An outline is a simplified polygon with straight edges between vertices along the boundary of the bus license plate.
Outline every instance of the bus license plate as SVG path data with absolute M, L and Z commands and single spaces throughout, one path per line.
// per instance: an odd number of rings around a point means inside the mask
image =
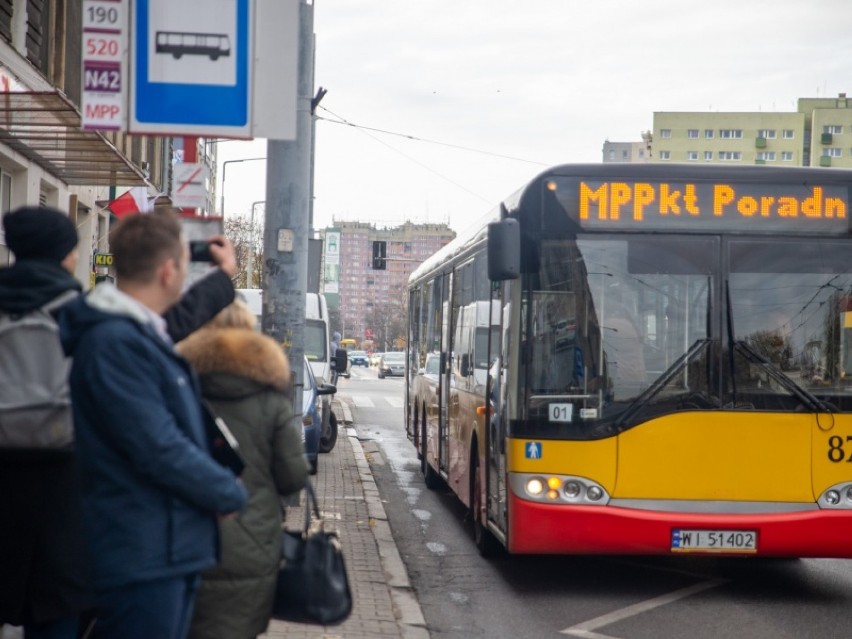
M 673 529 L 672 534 L 671 552 L 703 552 L 708 553 L 721 552 L 757 553 L 757 532 L 749 530 L 717 530 Z

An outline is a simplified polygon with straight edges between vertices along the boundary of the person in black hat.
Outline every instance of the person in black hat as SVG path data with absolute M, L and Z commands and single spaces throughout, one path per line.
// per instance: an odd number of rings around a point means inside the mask
M 35 450 L 0 447 L 0 567 L 0 624 L 24 625 L 25 637 L 75 638 L 77 633 L 79 612 L 91 606 L 88 592 L 80 505 L 73 448 Z M 59 297 L 82 288 L 72 274 L 77 262 L 77 233 L 73 222 L 62 211 L 41 207 L 22 207 L 3 216 L 4 241 L 15 257 L 15 264 L 0 270 L 0 314 L 22 315 L 43 307 Z

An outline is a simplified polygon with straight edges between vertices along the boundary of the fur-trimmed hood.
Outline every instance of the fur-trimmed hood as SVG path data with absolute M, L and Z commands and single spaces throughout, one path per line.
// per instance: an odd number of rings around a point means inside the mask
M 202 328 L 177 345 L 177 350 L 187 359 L 202 378 L 219 373 L 227 374 L 248 379 L 264 386 L 268 386 L 280 391 L 285 391 L 289 388 L 291 379 L 288 360 L 283 351 L 272 338 L 248 329 L 238 328 Z

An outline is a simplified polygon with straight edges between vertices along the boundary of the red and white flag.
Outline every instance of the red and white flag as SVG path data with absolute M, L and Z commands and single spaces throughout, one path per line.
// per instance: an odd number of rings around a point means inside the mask
M 121 219 L 129 215 L 140 213 L 147 213 L 153 210 L 155 198 L 148 198 L 147 187 L 135 187 L 108 203 L 105 208 L 109 210 L 116 218 Z

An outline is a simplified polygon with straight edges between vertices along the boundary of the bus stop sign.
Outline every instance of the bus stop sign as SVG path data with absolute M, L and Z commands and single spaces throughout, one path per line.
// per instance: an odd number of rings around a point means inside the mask
M 251 0 L 135 0 L 132 13 L 131 84 L 129 130 L 134 133 L 251 137 L 251 71 L 252 31 Z

